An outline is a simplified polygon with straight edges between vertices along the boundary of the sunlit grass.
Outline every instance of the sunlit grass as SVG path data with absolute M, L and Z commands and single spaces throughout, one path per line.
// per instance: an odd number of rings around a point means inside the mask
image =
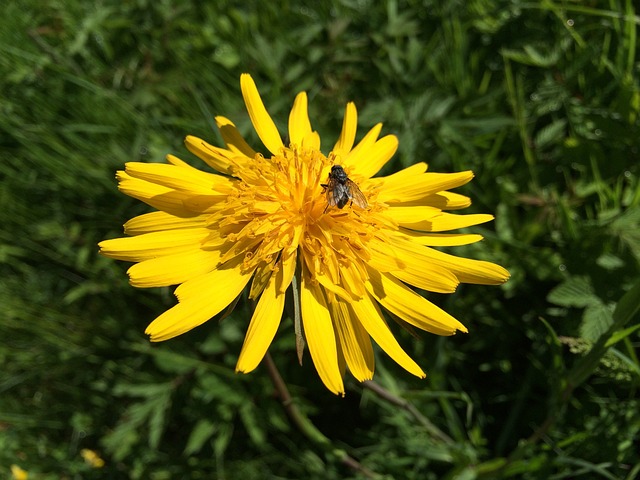
M 223 2 L 200 5 L 145 2 L 9 2 L 0 21 L 0 179 L 0 337 L 0 386 L 0 475 L 8 476 L 13 463 L 37 478 L 211 478 L 352 478 L 356 475 L 334 451 L 345 451 L 372 472 L 399 478 L 571 478 L 637 478 L 640 468 L 636 437 L 640 428 L 637 295 L 623 296 L 638 280 L 640 252 L 640 190 L 639 186 L 640 90 L 636 32 L 640 22 L 632 0 L 580 3 L 481 1 L 470 2 L 384 3 L 341 2 L 310 6 Z M 238 93 L 237 77 L 247 71 L 256 78 L 276 120 L 285 126 L 293 92 L 308 90 L 310 112 L 322 137 L 336 138 L 345 102 L 356 101 L 363 129 L 382 119 L 385 131 L 399 136 L 400 147 L 390 171 L 425 160 L 433 171 L 473 170 L 476 178 L 460 191 L 474 198 L 473 212 L 496 212 L 496 221 L 483 229 L 484 242 L 454 252 L 507 265 L 513 277 L 503 288 L 463 287 L 452 298 L 428 297 L 465 321 L 471 333 L 446 339 L 416 338 L 401 330 L 394 332 L 429 371 L 426 381 L 409 379 L 381 355 L 377 359 L 375 379 L 392 397 L 347 382 L 347 398 L 336 399 L 315 380 L 309 360 L 297 366 L 292 322 L 286 320 L 271 351 L 297 405 L 333 443 L 323 447 L 308 442 L 286 415 L 262 366 L 248 379 L 233 372 L 252 307 L 242 300 L 230 319 L 212 323 L 160 346 L 151 346 L 142 332 L 149 321 L 175 303 L 170 289 L 134 290 L 126 282 L 125 267 L 97 256 L 97 241 L 120 235 L 123 221 L 147 210 L 117 193 L 114 173 L 127 161 L 158 162 L 169 152 L 191 161 L 181 142 L 186 134 L 215 139 L 213 116 L 224 113 L 257 145 Z M 98 471 L 82 459 L 83 448 L 95 451 L 107 463 Z

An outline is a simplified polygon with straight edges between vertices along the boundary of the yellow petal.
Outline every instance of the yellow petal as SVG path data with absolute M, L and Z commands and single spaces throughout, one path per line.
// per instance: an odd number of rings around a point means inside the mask
M 229 284 L 235 290 L 234 285 L 238 285 L 243 282 L 245 286 L 254 274 L 255 269 L 244 269 L 243 262 L 244 257 L 241 255 L 230 260 L 223 265 L 219 267 L 214 271 L 181 284 L 175 289 L 174 294 L 178 299 L 179 302 L 189 301 L 203 296 L 203 291 L 207 291 L 209 285 L 215 285 L 215 281 L 219 282 L 219 286 L 222 293 L 226 296 L 225 290 Z M 241 288 L 231 299 L 233 301 L 242 290 Z M 218 289 L 213 289 L 214 294 L 218 295 Z
M 134 198 L 138 199 L 159 210 L 162 210 L 173 215 L 183 217 L 188 217 L 193 215 L 194 211 L 184 206 L 184 202 L 188 198 L 188 194 L 184 192 L 179 192 L 163 186 L 132 177 L 123 171 L 118 171 L 116 176 L 119 182 L 118 188 L 122 192 Z
M 250 322 L 236 367 L 236 372 L 248 373 L 254 370 L 263 358 L 276 333 L 281 320 L 284 307 L 285 294 L 278 292 L 275 275 L 272 275 L 271 279 L 260 297 Z
M 351 288 L 347 289 L 343 288 L 340 284 L 328 276 L 321 273 L 316 273 L 315 278 L 326 290 L 336 295 L 345 301 L 349 302 L 353 299 L 358 298 L 351 292 Z
M 376 142 L 369 150 L 368 154 L 360 158 L 358 163 L 354 170 L 354 173 L 365 178 L 369 178 L 376 174 L 393 156 L 397 150 L 398 146 L 398 138 L 394 135 L 387 135 Z
M 464 209 L 471 205 L 471 201 L 469 197 L 448 191 L 442 191 L 423 198 L 419 198 L 411 201 L 401 201 L 388 200 L 387 203 L 391 206 L 404 206 L 408 207 L 413 206 L 425 206 L 434 207 L 440 210 L 453 210 Z
M 351 261 L 345 266 L 341 268 L 340 273 L 342 283 L 349 286 L 349 290 L 358 298 L 359 298 L 366 294 L 366 290 L 364 287 L 364 279 L 366 275 L 360 261 Z M 349 301 L 352 299 L 349 296 Z
M 385 213 L 389 217 L 396 221 L 399 225 L 408 229 L 421 231 L 436 232 L 445 231 L 473 226 L 493 220 L 494 216 L 487 214 L 480 214 L 458 215 L 443 212 L 436 208 L 427 206 L 391 206 Z
M 430 260 L 452 271 L 461 282 L 465 283 L 489 285 L 497 285 L 506 282 L 510 277 L 509 271 L 500 266 L 490 262 L 465 258 L 444 253 L 427 247 L 425 254 L 429 256 Z
M 226 197 L 233 187 L 231 180 L 225 177 L 201 171 L 191 167 L 186 168 L 174 165 L 154 163 L 129 162 L 125 164 L 126 169 L 126 173 L 133 177 L 137 178 L 172 189 L 188 192 L 190 194 L 206 194 L 219 193 L 221 199 L 226 199 Z
M 283 251 L 280 263 L 280 269 L 276 278 L 277 280 L 277 285 L 278 293 L 285 293 L 292 281 L 296 268 L 297 253 L 294 249 L 292 252 Z
M 448 270 L 435 265 L 429 265 L 429 269 L 419 270 L 416 265 L 412 268 L 407 268 L 397 271 L 389 272 L 396 278 L 408 284 L 421 289 L 437 293 L 454 293 L 460 283 L 459 279 L 452 273 Z
M 356 146 L 340 159 L 337 159 L 337 163 L 345 167 L 345 168 L 357 170 L 358 165 L 363 158 L 368 154 L 370 150 L 376 142 L 382 128 L 382 123 L 378 123 L 364 136 Z
M 336 157 L 336 164 L 343 164 L 344 158 L 350 152 L 355 140 L 357 125 L 357 110 L 353 102 L 350 102 L 346 105 L 342 128 L 340 136 L 333 149 L 332 152 Z
M 171 154 L 167 154 L 165 158 L 167 162 L 175 166 L 179 166 L 185 168 L 189 168 L 187 169 L 194 168 L 182 160 L 175 156 Z
M 320 150 L 321 143 L 319 134 L 315 131 L 311 131 L 303 138 L 302 142 L 302 146 L 306 149 L 318 151 Z
M 377 344 L 395 361 L 409 372 L 421 378 L 426 376 L 422 370 L 406 353 L 398 343 L 387 325 L 381 312 L 370 296 L 368 295 L 359 300 L 351 303 L 348 307 L 352 311 L 353 315 L 362 325 Z
M 402 202 L 419 201 L 435 193 L 454 188 L 468 183 L 473 177 L 472 171 L 463 171 L 449 174 L 435 173 L 427 172 L 419 175 L 415 175 L 410 178 L 399 178 L 395 179 L 391 177 L 387 178 L 380 190 L 378 200 L 384 202 Z
M 370 270 L 370 277 L 366 284 L 367 290 L 382 306 L 408 323 L 426 331 L 439 335 L 452 335 L 458 330 L 467 332 L 466 327 L 453 317 L 412 290 L 391 275 Z
M 341 377 L 344 378 L 346 374 L 347 366 L 347 365 L 344 353 L 342 349 L 342 344 L 338 341 L 336 341 L 337 354 L 338 360 L 338 365 Z
M 331 319 L 323 291 L 320 287 L 311 283 L 307 270 L 303 265 L 303 278 L 301 292 L 301 310 L 305 335 L 311 356 L 316 369 L 322 381 L 329 390 L 336 394 L 344 395 L 344 386 L 338 362 L 336 342 Z
M 257 267 L 252 279 L 248 297 L 251 300 L 258 298 L 262 293 L 271 279 L 273 272 L 273 264 L 275 263 L 275 259 L 270 263 L 263 262 Z
M 148 326 L 145 332 L 151 336 L 151 341 L 164 341 L 184 333 L 200 325 L 219 313 L 237 297 L 247 284 L 253 272 L 242 272 L 239 267 L 228 269 L 219 269 L 188 281 L 179 286 L 175 291 L 180 303 L 163 313 Z
M 247 110 L 254 128 L 262 142 L 271 153 L 275 155 L 279 154 L 284 147 L 282 140 L 275 124 L 265 108 L 255 84 L 250 75 L 245 73 L 241 75 L 241 89 Z
M 406 181 L 411 181 L 411 179 L 422 174 L 427 171 L 427 164 L 424 162 L 419 162 L 385 177 L 379 177 L 371 178 L 363 183 L 362 186 L 366 188 L 374 188 L 378 189 L 385 188 L 388 183 L 396 184 L 400 184 Z
M 159 257 L 143 261 L 132 266 L 127 272 L 130 278 L 130 283 L 134 286 L 140 288 L 158 287 L 181 284 L 191 279 L 209 272 L 216 268 L 220 260 L 220 252 L 216 250 L 206 251 L 198 249 L 197 250 Z
M 216 171 L 228 174 L 233 174 L 234 166 L 244 156 L 235 154 L 234 152 L 211 145 L 199 138 L 194 136 L 187 136 L 185 139 L 185 145 L 189 151 L 201 159 Z
M 373 351 L 369 335 L 355 316 L 348 308 L 344 302 L 338 300 L 330 303 L 337 339 L 347 365 L 354 377 L 359 381 L 363 381 L 370 380 L 373 376 L 375 364 Z
M 362 260 L 377 271 L 384 272 L 396 271 L 405 267 L 405 264 L 399 259 L 395 249 L 390 248 L 385 244 L 375 240 L 369 243 L 370 247 L 365 251 L 370 255 Z
M 312 130 L 308 114 L 308 104 L 306 92 L 301 92 L 296 97 L 290 113 L 288 127 L 291 146 L 292 145 L 302 146 L 303 140 Z
M 396 242 L 393 246 L 374 238 L 369 243 L 370 247 L 371 259 L 367 264 L 379 271 L 391 272 L 397 278 L 419 288 L 438 293 L 451 293 L 455 291 L 459 283 L 458 278 L 450 270 L 430 261 L 430 257 L 424 254 L 427 248 L 407 242 Z M 399 267 L 382 270 L 375 267 L 378 265 L 391 265 L 396 261 Z
M 428 233 L 401 228 L 400 231 L 406 238 L 417 244 L 427 246 L 459 246 L 471 244 L 483 240 L 483 236 L 476 234 L 450 234 Z
M 190 211 L 197 212 L 203 214 L 210 214 L 219 211 L 227 206 L 227 202 L 228 196 L 216 194 L 206 195 L 196 195 L 190 196 L 183 201 L 184 206 Z
M 444 210 L 454 210 L 466 208 L 471 205 L 471 200 L 469 197 L 452 192 L 440 192 L 424 200 L 424 204 L 435 206 Z
M 398 139 L 393 135 L 388 135 L 376 141 L 370 141 L 378 136 L 379 130 L 375 130 L 378 125 L 381 129 L 381 124 L 377 124 L 363 139 L 347 156 L 343 166 L 348 169 L 349 174 L 359 181 L 373 176 L 388 162 L 395 153 L 398 147 Z
M 232 152 L 238 155 L 243 155 L 251 159 L 255 157 L 256 153 L 244 139 L 232 121 L 222 116 L 216 116 L 215 119 L 224 141 L 228 149 Z
M 192 228 L 148 233 L 130 237 L 105 240 L 99 243 L 100 253 L 108 257 L 128 261 L 137 262 L 167 255 L 177 254 L 199 248 L 200 244 L 208 237 L 210 230 L 206 228 Z
M 207 217 L 203 215 L 196 215 L 189 217 L 178 217 L 162 211 L 155 211 L 132 218 L 124 224 L 124 232 L 128 235 L 138 235 L 146 233 L 178 229 L 185 229 L 197 227 L 204 227 L 206 224 Z

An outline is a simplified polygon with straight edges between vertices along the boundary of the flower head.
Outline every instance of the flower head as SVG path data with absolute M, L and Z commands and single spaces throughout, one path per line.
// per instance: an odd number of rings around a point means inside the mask
M 125 232 L 132 236 L 100 242 L 102 255 L 137 263 L 128 270 L 131 284 L 137 287 L 177 286 L 178 304 L 155 319 L 146 330 L 152 341 L 166 340 L 189 331 L 218 314 L 248 287 L 248 297 L 257 301 L 235 370 L 248 373 L 260 363 L 275 335 L 282 318 L 286 293 L 294 281 L 299 297 L 301 320 L 299 339 L 305 338 L 314 364 L 324 384 L 334 393 L 344 393 L 343 376 L 346 366 L 359 382 L 372 378 L 374 371 L 372 339 L 392 358 L 411 373 L 424 378 L 424 372 L 402 349 L 388 327 L 382 310 L 415 327 L 443 336 L 467 330 L 460 322 L 412 290 L 409 286 L 440 293 L 452 293 L 459 283 L 498 284 L 508 280 L 508 271 L 492 263 L 453 256 L 432 248 L 467 244 L 481 240 L 481 235 L 441 233 L 489 221 L 494 217 L 485 214 L 457 215 L 445 212 L 470 206 L 468 197 L 447 191 L 471 181 L 472 171 L 447 174 L 427 172 L 427 165 L 422 162 L 386 177 L 373 177 L 395 153 L 399 142 L 393 134 L 379 138 L 382 124 L 375 125 L 354 147 L 358 114 L 353 103 L 347 104 L 341 135 L 327 156 L 320 149 L 320 136 L 310 127 L 306 93 L 297 94 L 289 117 L 288 134 L 291 143 L 286 145 L 264 106 L 251 76 L 243 74 L 239 83 L 252 124 L 269 154 L 258 153 L 245 141 L 229 118 L 215 117 L 227 147 L 219 148 L 191 135 L 185 139 L 187 148 L 219 173 L 203 172 L 168 154 L 168 164 L 129 163 L 117 175 L 120 190 L 159 210 L 134 218 L 125 224 Z

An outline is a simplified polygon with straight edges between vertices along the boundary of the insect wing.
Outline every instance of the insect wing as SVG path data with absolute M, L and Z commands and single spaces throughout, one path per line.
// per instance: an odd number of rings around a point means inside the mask
M 356 183 L 349 179 L 347 179 L 345 184 L 348 189 L 350 198 L 352 202 L 360 208 L 365 209 L 369 206 L 366 198 L 359 188 Z
M 334 193 L 335 189 L 335 181 L 331 177 L 327 184 L 323 184 L 323 191 L 326 195 L 327 207 L 332 206 L 337 206 L 337 201 Z

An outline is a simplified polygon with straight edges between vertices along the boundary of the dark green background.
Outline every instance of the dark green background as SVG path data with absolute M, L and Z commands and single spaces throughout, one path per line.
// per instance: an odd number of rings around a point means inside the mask
M 619 301 L 639 278 L 640 241 L 639 140 L 640 91 L 637 34 L 640 19 L 632 1 L 342 1 L 338 2 L 8 1 L 0 17 L 0 476 L 7 477 L 11 463 L 21 465 L 33 479 L 363 478 L 340 459 L 344 451 L 381 478 L 414 479 L 634 479 L 640 474 L 638 288 Z M 211 321 L 180 338 L 151 346 L 142 331 L 152 319 L 175 303 L 171 289 L 136 290 L 127 284 L 126 264 L 97 256 L 97 242 L 121 235 L 123 222 L 150 209 L 117 192 L 114 174 L 127 161 L 159 162 L 169 152 L 203 168 L 181 143 L 188 133 L 219 144 L 213 116 L 229 116 L 257 147 L 239 90 L 239 74 L 251 72 L 274 119 L 284 130 L 295 93 L 307 90 L 313 127 L 321 133 L 325 154 L 338 136 L 345 102 L 353 100 L 359 109 L 359 138 L 379 120 L 400 139 L 399 151 L 386 173 L 422 160 L 438 173 L 472 169 L 477 178 L 459 191 L 475 201 L 465 213 L 495 213 L 497 221 L 469 230 L 486 236 L 485 242 L 447 251 L 496 262 L 508 268 L 513 278 L 503 287 L 463 286 L 452 296 L 428 296 L 467 325 L 471 333 L 444 339 L 425 334 L 419 340 L 396 328 L 399 341 L 428 373 L 426 381 L 413 378 L 384 355 L 378 355 L 375 381 L 411 406 L 405 409 L 381 399 L 349 377 L 346 398 L 333 397 L 322 385 L 308 358 L 301 368 L 297 363 L 292 321 L 285 319 L 271 352 L 301 411 L 332 441 L 329 446 L 312 443 L 290 423 L 262 366 L 248 376 L 233 373 L 248 320 L 248 306 L 243 301 L 229 319 Z M 78 454 L 83 447 L 98 451 L 107 465 L 93 470 Z M 446 435 L 436 435 L 419 418 L 427 418 Z

